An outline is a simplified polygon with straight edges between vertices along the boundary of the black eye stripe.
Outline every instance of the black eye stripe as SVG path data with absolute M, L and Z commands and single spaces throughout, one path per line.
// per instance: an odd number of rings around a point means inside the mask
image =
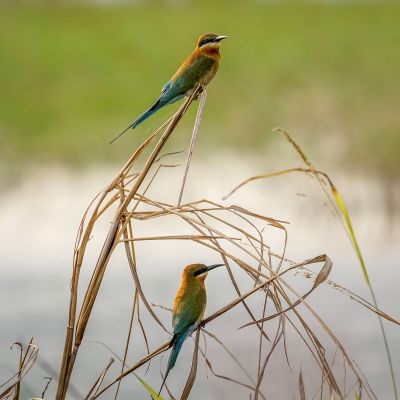
M 200 47 L 206 44 L 214 41 L 216 39 L 212 37 L 208 37 L 210 38 L 206 38 L 201 41 L 200 46 Z
M 198 276 L 207 271 L 207 268 L 205 267 L 203 268 L 202 268 L 194 272 L 194 276 Z

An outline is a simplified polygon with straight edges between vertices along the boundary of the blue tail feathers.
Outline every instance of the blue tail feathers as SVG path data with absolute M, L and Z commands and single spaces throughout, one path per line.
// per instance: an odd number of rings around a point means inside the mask
M 156 100 L 158 101 L 141 115 L 131 124 L 130 128 L 133 129 L 152 115 L 161 108 L 164 104 L 159 100 Z
M 171 352 L 168 361 L 167 371 L 171 370 L 174 366 L 175 364 L 180 351 L 183 344 L 188 335 L 184 334 L 176 339 L 173 344 Z
M 182 346 L 184 342 L 191 333 L 196 329 L 196 325 L 192 324 L 194 325 L 191 325 L 179 336 L 175 334 L 171 342 L 172 348 L 168 361 L 168 363 L 165 375 L 161 386 L 158 394 L 160 395 L 161 392 L 169 373 L 174 366 L 176 362 L 178 356 L 180 352 Z
M 165 105 L 166 103 L 161 101 L 159 98 L 152 106 L 141 115 L 130 125 L 113 139 L 108 143 L 112 143 L 120 137 L 127 131 L 130 129 L 133 129 L 148 118 L 157 111 Z

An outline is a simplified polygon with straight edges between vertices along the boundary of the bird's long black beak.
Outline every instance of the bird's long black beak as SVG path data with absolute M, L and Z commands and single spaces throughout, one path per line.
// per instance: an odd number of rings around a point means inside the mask
M 220 35 L 222 36 L 217 36 L 214 41 L 217 42 L 219 42 L 229 37 L 227 36 Z
M 211 265 L 203 267 L 195 272 L 194 274 L 195 278 L 197 276 L 199 276 L 208 272 L 211 270 L 224 265 L 226 264 L 214 264 L 212 265 Z
M 209 272 L 211 270 L 221 266 L 223 266 L 226 264 L 212 264 L 214 265 L 210 265 L 206 267 L 206 272 Z

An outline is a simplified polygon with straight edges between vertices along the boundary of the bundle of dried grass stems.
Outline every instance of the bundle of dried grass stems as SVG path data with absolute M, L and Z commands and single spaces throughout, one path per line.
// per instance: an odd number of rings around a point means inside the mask
M 323 282 L 333 283 L 327 279 L 332 267 L 330 259 L 323 254 L 299 263 L 293 262 L 285 257 L 287 234 L 284 222 L 252 212 L 238 205 L 228 206 L 204 199 L 181 205 L 183 191 L 207 93 L 200 86 L 173 116 L 140 145 L 106 189 L 96 196 L 84 214 L 78 233 L 74 253 L 67 332 L 58 381 L 56 400 L 62 400 L 66 398 L 78 353 L 109 261 L 117 246 L 124 246 L 135 290 L 135 304 L 142 303 L 156 323 L 168 333 L 147 298 L 138 275 L 135 254 L 135 240 L 169 240 L 173 239 L 191 241 L 212 250 L 226 266 L 227 274 L 238 297 L 213 314 L 205 318 L 197 332 L 191 370 L 180 398 L 187 399 L 193 386 L 197 369 L 197 357 L 199 349 L 212 373 L 216 376 L 247 388 L 252 399 L 265 398 L 261 386 L 267 365 L 278 344 L 282 342 L 287 358 L 286 331 L 290 327 L 298 334 L 300 341 L 311 354 L 321 374 L 320 385 L 312 390 L 304 387 L 302 372 L 299 372 L 299 398 L 327 398 L 336 399 L 359 398 L 372 399 L 376 398 L 367 381 L 331 329 L 307 302 L 306 298 Z M 234 364 L 246 374 L 248 381 L 243 382 L 214 373 L 204 349 L 199 344 L 200 330 L 224 346 L 221 340 L 204 328 L 214 320 L 222 317 L 233 308 L 241 305 L 251 320 L 246 326 L 254 324 L 259 333 L 257 375 L 251 376 L 233 354 L 229 353 Z M 160 162 L 161 152 L 193 100 L 200 96 L 199 107 L 187 159 L 184 177 L 177 206 L 147 197 L 148 188 L 156 183 L 155 177 L 163 166 Z M 146 336 L 144 327 L 134 333 L 130 324 L 121 373 L 104 386 L 103 381 L 113 360 L 103 370 L 86 395 L 85 399 L 110 398 L 109 389 L 120 384 L 123 379 L 169 348 L 169 340 L 164 343 L 131 366 L 125 365 L 130 340 L 134 334 Z M 81 271 L 89 241 L 97 225 L 104 223 L 102 216 L 114 206 L 115 211 L 112 223 L 99 255 L 81 305 L 78 303 L 78 288 Z M 167 216 L 173 217 L 185 225 L 189 233 L 181 235 L 151 236 L 144 238 L 135 238 L 135 225 L 146 220 L 155 220 Z M 301 269 L 314 278 L 312 287 L 304 294 L 298 293 L 285 278 L 286 273 Z M 268 225 L 282 233 L 283 251 L 280 255 L 272 252 L 264 237 L 261 225 Z M 341 288 L 344 293 L 372 311 L 394 323 L 398 322 L 353 293 Z M 248 277 L 248 284 L 251 289 L 243 294 L 234 276 L 234 269 L 242 269 Z M 298 310 L 300 303 L 319 325 L 324 333 L 323 339 L 318 335 Z M 339 377 L 325 348 L 330 345 L 336 349 L 334 357 L 340 358 L 345 374 Z M 277 317 L 276 329 L 273 336 L 266 336 L 265 323 Z M 256 294 L 261 297 L 258 311 L 248 304 L 247 300 Z M 135 168 L 152 145 L 151 152 L 137 173 Z M 276 311 L 271 315 L 266 314 L 267 299 Z M 155 399 L 159 398 L 151 387 L 138 377 Z M 315 264 L 323 265 L 317 274 L 309 268 Z M 303 172 L 319 173 L 308 166 Z M 133 306 L 131 320 L 137 307 Z M 23 368 L 17 377 L 23 375 Z M 158 142 L 153 145 L 158 136 Z

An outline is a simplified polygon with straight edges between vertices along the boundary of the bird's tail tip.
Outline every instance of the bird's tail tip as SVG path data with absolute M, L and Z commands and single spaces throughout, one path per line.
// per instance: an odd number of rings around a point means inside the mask
M 163 380 L 160 388 L 158 394 L 159 397 L 165 384 L 170 371 L 172 369 L 173 365 L 171 367 L 171 355 L 174 350 L 175 346 L 176 341 L 177 342 L 178 337 L 175 333 L 174 335 L 170 342 L 169 347 L 170 348 L 172 347 L 171 353 L 168 362 L 168 364 L 165 375 L 163 378 Z
M 130 125 L 115 137 L 108 143 L 111 144 L 114 142 L 130 129 L 134 129 L 135 125 L 136 127 L 135 123 L 134 123 Z
M 168 368 L 164 377 L 160 388 L 158 394 L 158 396 L 160 396 L 163 388 L 166 382 L 167 377 L 169 373 L 169 372 Z

